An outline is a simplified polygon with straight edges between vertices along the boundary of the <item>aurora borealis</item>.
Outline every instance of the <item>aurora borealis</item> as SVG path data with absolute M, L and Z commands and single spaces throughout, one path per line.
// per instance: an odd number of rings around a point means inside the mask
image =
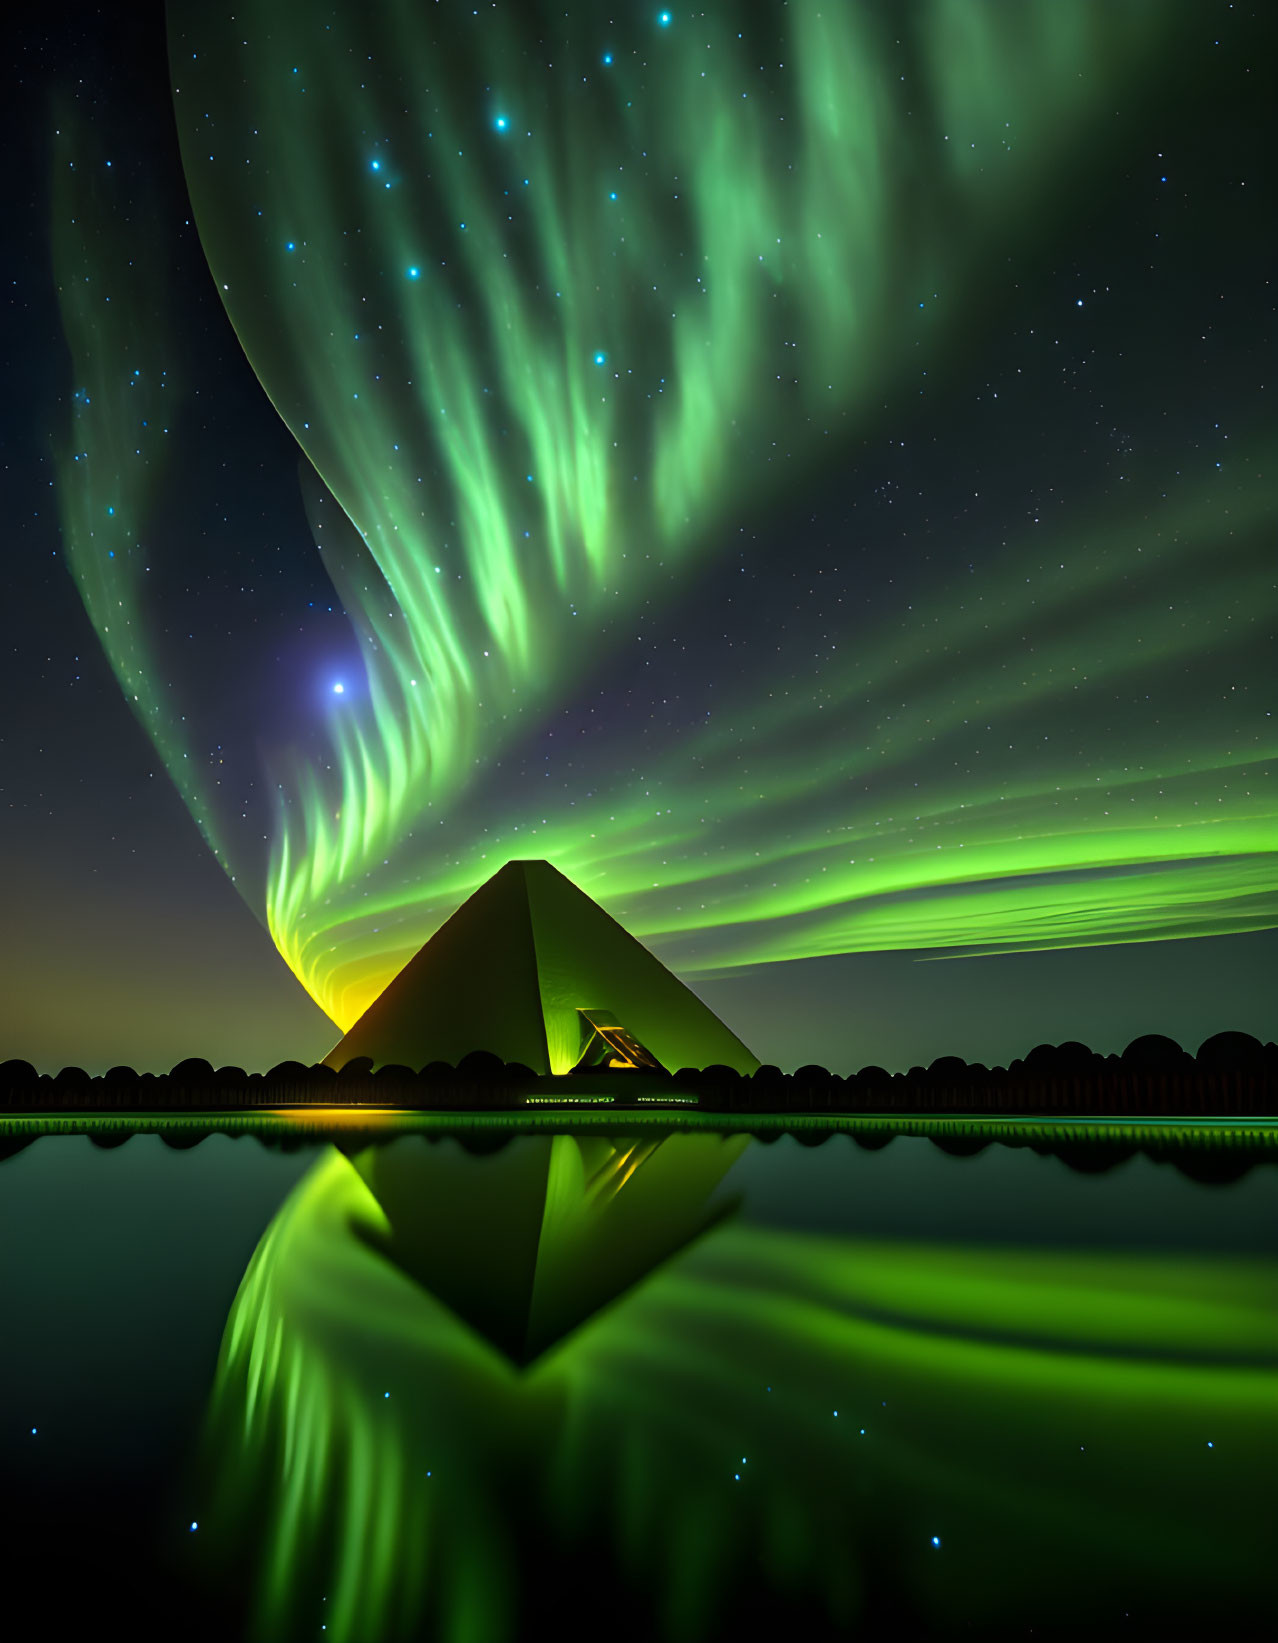
M 1193 996 L 1238 997 L 1223 976 L 1250 972 L 1255 934 L 1276 927 L 1273 760 L 1272 198 L 1257 155 L 1264 15 L 1194 5 L 930 3 L 639 9 L 382 5 L 328 12 L 279 0 L 168 7 L 167 79 L 147 117 L 56 77 L 44 127 L 51 256 L 69 367 L 49 422 L 63 555 L 119 689 L 208 844 L 311 996 L 344 1028 L 469 891 L 510 856 L 547 857 L 731 1016 L 759 982 L 824 1019 L 840 990 L 813 969 L 855 955 L 1021 955 L 1028 991 L 1048 949 L 1079 949 L 1117 978 L 1125 946 L 1209 938 L 1172 962 Z M 1025 1050 L 1013 1008 L 990 998 L 981 1051 L 990 1062 Z M 832 1063 L 891 1060 L 862 1023 L 815 1046 Z M 1177 1000 L 1131 1009 L 1131 1030 L 1177 1031 Z M 1121 1031 L 1080 1018 L 1059 1037 Z

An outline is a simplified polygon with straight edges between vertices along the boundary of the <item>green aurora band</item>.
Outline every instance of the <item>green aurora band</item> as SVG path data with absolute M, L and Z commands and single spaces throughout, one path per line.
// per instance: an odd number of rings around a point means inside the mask
M 908 11 L 801 1 L 770 16 L 760 42 L 738 7 L 609 21 L 597 9 L 418 7 L 401 0 L 339 14 L 279 0 L 213 6 L 173 0 L 169 41 L 182 157 L 201 240 L 226 311 L 258 376 L 305 454 L 303 483 L 317 546 L 361 646 L 367 689 L 332 713 L 329 759 L 284 752 L 272 773 L 279 804 L 264 902 L 273 939 L 306 988 L 343 1029 L 474 886 L 511 856 L 546 856 L 684 973 L 879 947 L 993 951 L 1229 933 L 1276 923 L 1271 720 L 1225 741 L 1229 668 L 1263 677 L 1262 643 L 1274 601 L 1268 439 L 1176 482 L 1156 508 L 1097 503 L 1091 529 L 1006 542 L 1005 598 L 938 586 L 865 632 L 850 614 L 804 680 L 772 678 L 765 665 L 716 694 L 714 711 L 654 752 L 630 731 L 553 793 L 513 801 L 494 773 L 559 714 L 580 720 L 626 610 L 673 605 L 731 549 L 730 522 L 771 504 L 873 422 L 886 393 L 945 365 L 993 255 L 1024 238 L 1029 202 L 1073 176 L 1107 101 L 1177 43 L 1175 17 L 1159 5 L 919 3 Z M 141 673 L 137 569 L 101 576 L 101 502 L 125 488 L 84 439 L 92 477 L 63 466 L 75 574 L 126 692 Z M 132 404 L 127 340 L 71 306 L 67 325 L 80 382 L 97 358 L 103 403 Z M 143 698 L 137 707 L 197 817 L 206 814 L 180 737 Z M 1151 678 L 1198 705 L 1172 715 L 1150 709 Z
M 165 278 L 154 247 L 165 244 L 155 203 L 130 199 L 128 185 L 105 163 L 83 118 L 67 103 L 55 113 L 51 214 L 53 265 L 61 319 L 75 371 L 71 420 L 54 449 L 56 492 L 64 557 L 124 698 L 158 751 L 208 845 L 229 872 L 214 803 L 216 785 L 194 749 L 169 681 L 162 679 L 149 626 L 147 583 L 156 546 L 149 533 L 170 464 L 171 427 L 182 411 L 183 392 L 172 371 L 176 348 L 160 293 Z

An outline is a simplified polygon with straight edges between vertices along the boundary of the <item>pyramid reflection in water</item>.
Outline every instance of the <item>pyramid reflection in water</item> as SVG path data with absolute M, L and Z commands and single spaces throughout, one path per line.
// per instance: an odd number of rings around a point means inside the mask
M 747 1144 L 747 1138 L 698 1133 L 653 1140 L 561 1136 L 520 1138 L 495 1153 L 475 1156 L 457 1147 L 411 1138 L 363 1151 L 352 1160 L 386 1217 L 387 1228 L 364 1231 L 367 1240 L 516 1364 L 528 1363 L 722 1218 L 736 1202 L 715 1196 L 723 1177 Z
M 871 1158 L 840 1142 L 822 1153 L 826 1188 L 791 1143 L 755 1153 L 747 1213 L 720 1221 L 521 1367 L 490 1341 L 499 1334 L 519 1352 L 551 1328 L 561 1247 L 583 1256 L 573 1311 L 587 1301 L 592 1243 L 629 1259 L 632 1236 L 653 1253 L 663 1236 L 643 1218 L 623 1219 L 659 1159 L 636 1163 L 627 1142 L 568 1168 L 557 1138 L 530 1137 L 451 1169 L 457 1141 L 388 1147 L 382 1192 L 398 1218 L 401 1192 L 416 1223 L 400 1232 L 344 1157 L 328 1153 L 294 1189 L 258 1245 L 227 1322 L 210 1414 L 207 1476 L 200 1486 L 200 1556 L 226 1551 L 214 1578 L 254 1582 L 251 1636 L 272 1643 L 324 1636 L 342 1643 L 524 1643 L 528 1638 L 597 1639 L 601 1624 L 621 1643 L 730 1643 L 753 1634 L 819 1643 L 969 1635 L 1011 1643 L 1039 1613 L 1055 1639 L 1209 1638 L 1274 1636 L 1271 1558 L 1275 1328 L 1272 1263 L 1254 1255 L 1074 1245 L 1076 1222 L 1046 1214 L 1028 1223 L 1041 1242 L 965 1242 L 995 1179 L 981 1161 L 956 1161 L 944 1205 L 962 1213 L 949 1239 L 892 1236 L 873 1205 L 894 1192 L 907 1213 L 919 1179 L 908 1139 Z M 381 1250 L 441 1281 L 443 1252 L 471 1267 L 483 1299 L 448 1289 L 444 1305 Z M 1009 1158 L 1028 1190 L 1006 1204 L 1020 1216 L 1046 1161 Z M 667 1213 L 694 1226 L 713 1206 L 691 1189 Z M 392 1182 L 390 1160 L 414 1147 L 428 1167 Z M 708 1136 L 674 1135 L 659 1151 L 695 1156 Z M 554 1201 L 566 1176 L 571 1214 L 558 1221 Z M 695 1184 L 714 1174 L 703 1158 L 686 1169 Z M 811 1227 L 813 1189 L 831 1222 Z

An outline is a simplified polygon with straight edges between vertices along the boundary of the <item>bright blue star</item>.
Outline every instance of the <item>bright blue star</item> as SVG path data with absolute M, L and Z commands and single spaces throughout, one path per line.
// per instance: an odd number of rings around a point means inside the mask
M 376 172 L 381 170 L 381 163 L 379 159 L 375 159 L 370 162 L 370 169 Z
M 659 14 L 658 19 L 660 26 L 665 27 L 671 23 L 672 18 L 670 11 L 664 11 Z
M 494 123 L 497 130 L 504 131 L 507 127 L 508 122 L 506 116 L 497 116 Z
M 333 684 L 333 693 L 339 695 L 344 694 L 344 684 L 339 681 Z
M 605 365 L 607 356 L 602 352 L 597 352 L 594 356 L 594 363 L 598 366 Z
M 611 52 L 606 52 L 603 56 L 602 61 L 605 66 L 611 65 L 613 59 Z
M 940 1538 L 934 1535 L 931 1539 L 932 1547 L 939 1548 L 941 1544 Z
M 286 243 L 286 251 L 292 253 L 295 249 L 295 242 L 290 241 Z
M 420 276 L 420 269 L 414 265 L 406 268 L 406 277 L 411 280 L 417 280 Z
M 614 201 L 617 200 L 618 196 L 616 191 L 611 191 L 609 195 L 610 200 Z

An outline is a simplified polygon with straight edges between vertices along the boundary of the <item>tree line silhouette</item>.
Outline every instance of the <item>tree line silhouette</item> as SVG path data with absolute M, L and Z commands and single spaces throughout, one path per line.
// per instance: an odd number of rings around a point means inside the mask
M 1249 1116 L 1274 1114 L 1278 1089 L 1278 1045 L 1230 1030 L 1212 1035 L 1192 1055 L 1168 1036 L 1139 1036 L 1119 1055 L 1102 1055 L 1077 1042 L 1038 1046 L 1005 1066 L 988 1067 L 949 1055 L 895 1075 L 873 1064 L 845 1076 L 813 1063 L 789 1073 L 769 1064 L 746 1076 L 722 1064 L 667 1072 L 617 1070 L 546 1077 L 485 1051 L 472 1051 L 455 1066 L 438 1060 L 418 1069 L 390 1064 L 376 1070 L 366 1057 L 335 1070 L 286 1060 L 262 1074 L 189 1057 L 158 1076 L 118 1065 L 97 1078 L 74 1066 L 48 1076 L 23 1059 L 0 1063 L 0 1110 L 14 1112 L 231 1110 L 244 1108 L 382 1106 L 430 1111 L 511 1111 L 530 1105 L 568 1105 L 603 1094 L 622 1106 L 696 1103 L 701 1111 L 728 1113 L 855 1112 L 923 1112 Z

